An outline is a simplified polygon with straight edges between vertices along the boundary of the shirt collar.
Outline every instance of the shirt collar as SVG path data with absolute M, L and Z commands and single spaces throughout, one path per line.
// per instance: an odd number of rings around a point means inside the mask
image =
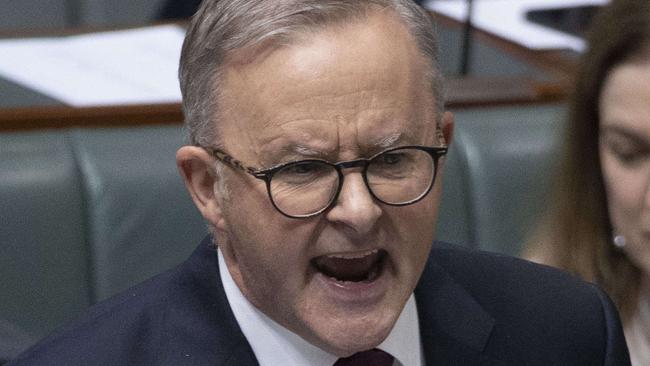
M 280 325 L 260 311 L 247 300 L 233 280 L 228 270 L 220 250 L 218 249 L 219 268 L 221 280 L 231 309 L 244 335 L 248 341 L 258 361 L 260 366 L 279 365 L 299 365 L 330 366 L 334 364 L 339 357 L 326 352 L 306 341 L 299 336 Z M 396 360 L 395 365 L 402 366 L 419 366 L 423 364 L 417 311 L 414 296 L 411 295 L 390 334 L 377 348 L 387 352 L 394 356 Z

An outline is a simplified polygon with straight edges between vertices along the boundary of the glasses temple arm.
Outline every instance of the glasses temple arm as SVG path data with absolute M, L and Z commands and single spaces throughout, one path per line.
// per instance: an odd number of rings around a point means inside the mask
M 234 168 L 239 169 L 243 171 L 253 175 L 257 177 L 259 170 L 245 165 L 243 163 L 224 152 L 218 149 L 209 150 L 215 158 L 220 161 Z

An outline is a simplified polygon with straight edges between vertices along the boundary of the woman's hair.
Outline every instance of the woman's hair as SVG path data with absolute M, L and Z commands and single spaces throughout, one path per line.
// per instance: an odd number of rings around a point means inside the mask
M 551 205 L 529 244 L 528 255 L 548 264 L 563 268 L 603 287 L 617 305 L 625 322 L 636 309 L 640 278 L 640 271 L 625 254 L 612 245 L 612 226 L 608 216 L 607 202 L 599 157 L 599 104 L 603 86 L 610 70 L 636 57 L 650 57 L 647 51 L 650 40 L 650 0 L 614 0 L 596 15 L 588 36 L 589 49 L 582 59 L 571 101 L 563 154 L 558 179 L 555 183 Z

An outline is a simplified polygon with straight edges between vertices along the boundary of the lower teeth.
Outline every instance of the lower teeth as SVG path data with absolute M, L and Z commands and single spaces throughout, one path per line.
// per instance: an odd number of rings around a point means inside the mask
M 375 280 L 379 275 L 379 264 L 372 269 L 368 275 L 366 280 L 363 282 L 370 282 Z
M 380 252 L 379 256 L 366 273 L 360 273 L 358 276 L 351 273 L 345 275 L 341 272 L 341 277 L 336 277 L 336 269 L 328 269 L 326 265 L 321 266 L 316 258 L 312 261 L 312 265 L 322 274 L 334 281 L 341 283 L 369 283 L 375 281 L 381 274 L 386 261 L 385 254 Z
M 351 280 L 339 279 L 335 277 L 329 276 L 328 277 L 333 280 L 337 282 L 344 283 L 368 283 L 372 282 L 378 278 L 380 273 L 380 268 L 381 264 L 377 264 L 371 269 L 365 277 L 364 279 L 356 280 Z

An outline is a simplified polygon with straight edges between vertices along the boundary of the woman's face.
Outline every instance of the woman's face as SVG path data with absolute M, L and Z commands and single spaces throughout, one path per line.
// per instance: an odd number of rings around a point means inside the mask
M 605 81 L 600 101 L 600 127 L 599 150 L 608 203 L 609 214 L 615 234 L 623 235 L 627 241 L 624 250 L 628 256 L 646 275 L 650 277 L 650 58 L 645 61 L 624 63 L 611 70 Z

